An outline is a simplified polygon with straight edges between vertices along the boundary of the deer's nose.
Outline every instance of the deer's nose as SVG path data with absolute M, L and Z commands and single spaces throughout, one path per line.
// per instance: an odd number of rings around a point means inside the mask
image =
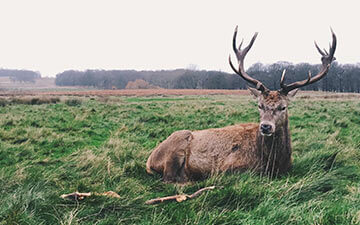
M 260 128 L 263 133 L 265 134 L 269 134 L 270 133 L 272 129 L 272 125 L 268 124 L 264 124 L 266 123 L 262 124 L 261 124 Z

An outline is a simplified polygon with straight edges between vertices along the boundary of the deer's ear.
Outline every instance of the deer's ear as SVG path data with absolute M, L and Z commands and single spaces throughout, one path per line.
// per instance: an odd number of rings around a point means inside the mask
M 257 97 L 261 95 L 261 91 L 260 91 L 254 88 L 248 87 L 246 87 L 250 90 L 251 94 L 255 97 Z
M 294 97 L 298 91 L 300 89 L 297 88 L 293 90 L 288 93 L 287 96 L 292 97 Z

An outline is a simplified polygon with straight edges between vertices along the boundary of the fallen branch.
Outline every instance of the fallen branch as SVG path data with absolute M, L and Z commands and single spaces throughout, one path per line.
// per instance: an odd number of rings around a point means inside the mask
M 120 196 L 116 193 L 112 191 L 107 191 L 109 192 L 99 193 L 93 192 L 83 193 L 75 192 L 68 194 L 64 194 L 60 196 L 61 198 L 65 199 L 78 200 L 82 200 L 86 197 L 89 197 L 94 195 L 97 196 L 104 196 L 116 198 L 120 198 Z
M 157 198 L 146 201 L 145 204 L 149 204 L 148 205 L 161 203 L 166 201 L 175 200 L 178 202 L 180 202 L 197 197 L 203 192 L 208 190 L 212 190 L 215 189 L 215 186 L 209 186 L 211 187 L 206 187 L 201 189 L 190 195 L 186 194 L 176 195 L 164 197 Z

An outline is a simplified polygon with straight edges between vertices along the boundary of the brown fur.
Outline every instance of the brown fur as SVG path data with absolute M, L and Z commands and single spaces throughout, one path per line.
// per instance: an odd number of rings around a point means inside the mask
M 266 94 L 262 94 L 256 90 L 251 90 L 258 100 L 260 115 L 260 124 L 265 123 L 270 123 L 275 125 L 271 136 L 262 135 L 259 128 L 259 124 L 255 123 L 240 124 L 226 127 L 194 131 L 185 130 L 177 131 L 172 134 L 155 148 L 148 159 L 147 164 L 147 173 L 157 172 L 163 175 L 163 180 L 167 182 L 183 182 L 201 179 L 215 173 L 227 171 L 245 171 L 250 170 L 271 175 L 275 175 L 287 172 L 291 167 L 291 144 L 288 123 L 288 117 L 287 110 L 288 98 L 277 91 L 272 91 Z

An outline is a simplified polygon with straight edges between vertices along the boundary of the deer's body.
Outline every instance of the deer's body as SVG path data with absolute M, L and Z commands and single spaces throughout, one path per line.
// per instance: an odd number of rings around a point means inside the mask
M 288 97 L 294 96 L 299 88 L 315 82 L 324 77 L 328 71 L 331 63 L 334 59 L 334 54 L 336 47 L 336 37 L 333 32 L 333 42 L 328 53 L 326 50 L 322 51 L 315 42 L 316 47 L 322 56 L 322 67 L 320 72 L 312 78 L 310 72 L 307 80 L 295 82 L 288 85 L 284 84 L 285 69 L 280 82 L 281 89 L 276 91 L 271 91 L 265 87 L 262 83 L 255 79 L 250 77 L 245 71 L 243 65 L 244 58 L 256 39 L 257 32 L 253 37 L 249 45 L 241 51 L 241 43 L 239 48 L 236 47 L 236 38 L 237 30 L 236 28 L 233 39 L 233 47 L 239 63 L 239 70 L 237 70 L 229 60 L 231 66 L 235 72 L 248 82 L 257 88 L 249 88 L 252 94 L 257 98 L 260 116 L 260 124 L 253 123 L 241 124 L 219 128 L 195 131 L 184 130 L 175 132 L 155 148 L 148 159 L 146 166 L 148 173 L 158 172 L 163 175 L 164 182 L 185 182 L 191 180 L 198 180 L 214 173 L 229 171 L 252 171 L 274 175 L 285 173 L 291 168 L 291 143 L 288 120 L 288 105 L 289 101 Z
M 214 173 L 229 171 L 243 171 L 250 170 L 262 173 L 262 172 L 274 175 L 286 172 L 291 168 L 291 143 L 288 125 L 287 112 L 283 112 L 283 117 L 276 128 L 273 135 L 269 136 L 262 135 L 257 123 L 238 124 L 221 128 L 217 128 L 195 131 L 184 130 L 175 132 L 171 135 L 156 148 L 154 149 L 147 162 L 147 170 L 150 174 L 154 171 L 163 174 L 164 181 L 173 182 L 185 182 L 189 180 L 195 180 L 203 178 Z M 279 93 L 275 92 L 268 95 L 279 95 Z

